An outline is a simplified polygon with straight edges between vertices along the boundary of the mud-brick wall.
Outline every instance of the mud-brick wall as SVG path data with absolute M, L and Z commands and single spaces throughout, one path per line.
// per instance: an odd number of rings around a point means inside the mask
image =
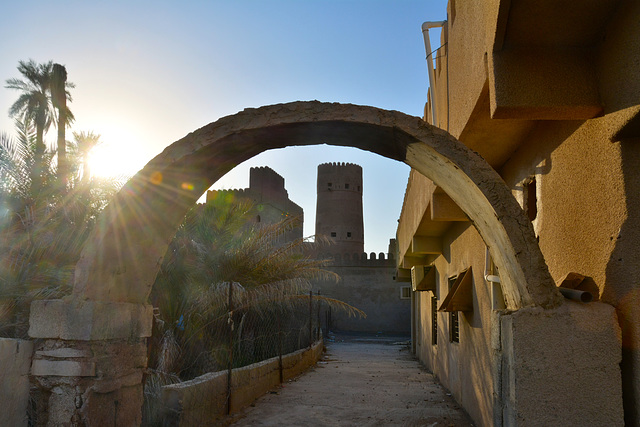
M 337 299 L 347 303 L 365 312 L 368 317 L 364 318 L 350 316 L 347 312 L 336 309 L 331 309 L 331 327 L 336 330 L 356 332 L 401 334 L 409 336 L 410 332 L 410 299 L 401 299 L 401 288 L 410 284 L 394 281 L 395 268 L 391 266 L 377 265 L 373 260 L 371 266 L 345 265 L 344 261 L 341 265 L 333 265 L 326 268 L 341 276 L 338 282 L 327 281 L 317 282 L 313 284 L 314 293 L 319 292 L 323 296 Z M 325 313 L 321 313 L 321 326 L 325 328 Z
M 189 381 L 163 387 L 162 400 L 165 411 L 165 421 L 173 425 L 191 426 L 196 425 L 210 425 L 227 414 L 227 383 L 228 375 L 227 371 L 219 371 L 206 374 Z M 235 413 L 248 406 L 271 389 L 280 384 L 279 365 L 278 356 L 264 361 L 233 370 L 231 384 L 230 413 Z M 282 380 L 286 381 L 301 374 L 311 366 L 315 364 L 322 354 L 324 346 L 321 339 L 310 349 L 299 350 L 282 357 Z

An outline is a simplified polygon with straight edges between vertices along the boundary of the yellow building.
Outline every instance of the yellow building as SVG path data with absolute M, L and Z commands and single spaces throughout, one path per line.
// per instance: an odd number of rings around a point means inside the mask
M 564 408 L 558 399 L 557 411 L 569 411 L 568 420 L 591 419 L 590 425 L 620 425 L 616 410 L 599 407 L 601 401 L 618 392 L 622 397 L 625 425 L 640 425 L 640 4 L 637 0 L 595 0 L 586 2 L 525 0 L 449 1 L 447 21 L 443 25 L 441 48 L 432 55 L 436 60 L 424 119 L 445 130 L 480 155 L 498 172 L 528 215 L 552 278 L 560 286 L 591 292 L 594 298 L 615 307 L 621 336 L 620 372 L 606 375 L 620 375 L 618 391 L 603 387 L 600 401 L 584 401 L 584 405 L 596 408 L 593 413 Z M 480 425 L 529 425 L 555 418 L 527 418 L 525 407 L 510 413 L 509 394 L 520 377 L 505 374 L 515 362 L 500 353 L 506 339 L 500 317 L 505 309 L 499 283 L 501 273 L 494 268 L 482 237 L 448 195 L 424 176 L 412 170 L 398 227 L 398 277 L 413 281 L 412 322 L 414 350 Z M 554 355 L 566 350 L 550 339 L 548 365 L 553 367 Z M 581 393 L 579 382 L 567 377 L 567 393 Z M 585 317 L 575 328 L 598 328 Z M 539 393 L 548 392 L 541 383 Z M 545 346 L 544 337 L 536 346 Z

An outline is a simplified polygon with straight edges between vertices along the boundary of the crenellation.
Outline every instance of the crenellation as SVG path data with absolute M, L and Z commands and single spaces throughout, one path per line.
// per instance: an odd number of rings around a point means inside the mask
M 394 267 L 394 257 L 390 254 L 381 253 L 377 254 L 373 252 L 370 254 L 365 253 L 359 254 L 360 253 L 337 252 L 329 252 L 327 253 L 322 253 L 318 254 L 318 259 L 326 259 L 330 260 L 329 267 L 334 266 L 344 266 L 379 267 L 383 266 L 388 267 Z
M 353 167 L 358 169 L 362 169 L 363 168 L 359 165 L 354 163 L 346 162 L 326 162 L 328 163 L 323 163 L 318 165 L 318 167 L 327 168 L 331 167 L 336 168 L 349 167 Z

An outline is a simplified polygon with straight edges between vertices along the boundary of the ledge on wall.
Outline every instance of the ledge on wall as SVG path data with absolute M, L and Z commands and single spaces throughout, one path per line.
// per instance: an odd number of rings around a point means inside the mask
M 458 276 L 446 297 L 438 310 L 439 311 L 451 312 L 460 311 L 464 312 L 473 311 L 473 293 L 472 288 L 473 280 L 472 267 L 470 267 Z
M 436 291 L 436 270 L 435 266 L 431 265 L 427 266 L 421 265 L 411 267 L 411 273 L 412 291 Z

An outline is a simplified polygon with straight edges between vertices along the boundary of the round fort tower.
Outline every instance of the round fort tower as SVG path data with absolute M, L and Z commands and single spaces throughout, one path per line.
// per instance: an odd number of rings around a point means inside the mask
M 359 165 L 347 163 L 327 163 L 318 165 L 317 187 L 316 225 L 315 234 L 331 238 L 336 244 L 328 250 L 338 253 L 363 254 L 364 250 L 364 235 L 362 193 L 362 169 Z

